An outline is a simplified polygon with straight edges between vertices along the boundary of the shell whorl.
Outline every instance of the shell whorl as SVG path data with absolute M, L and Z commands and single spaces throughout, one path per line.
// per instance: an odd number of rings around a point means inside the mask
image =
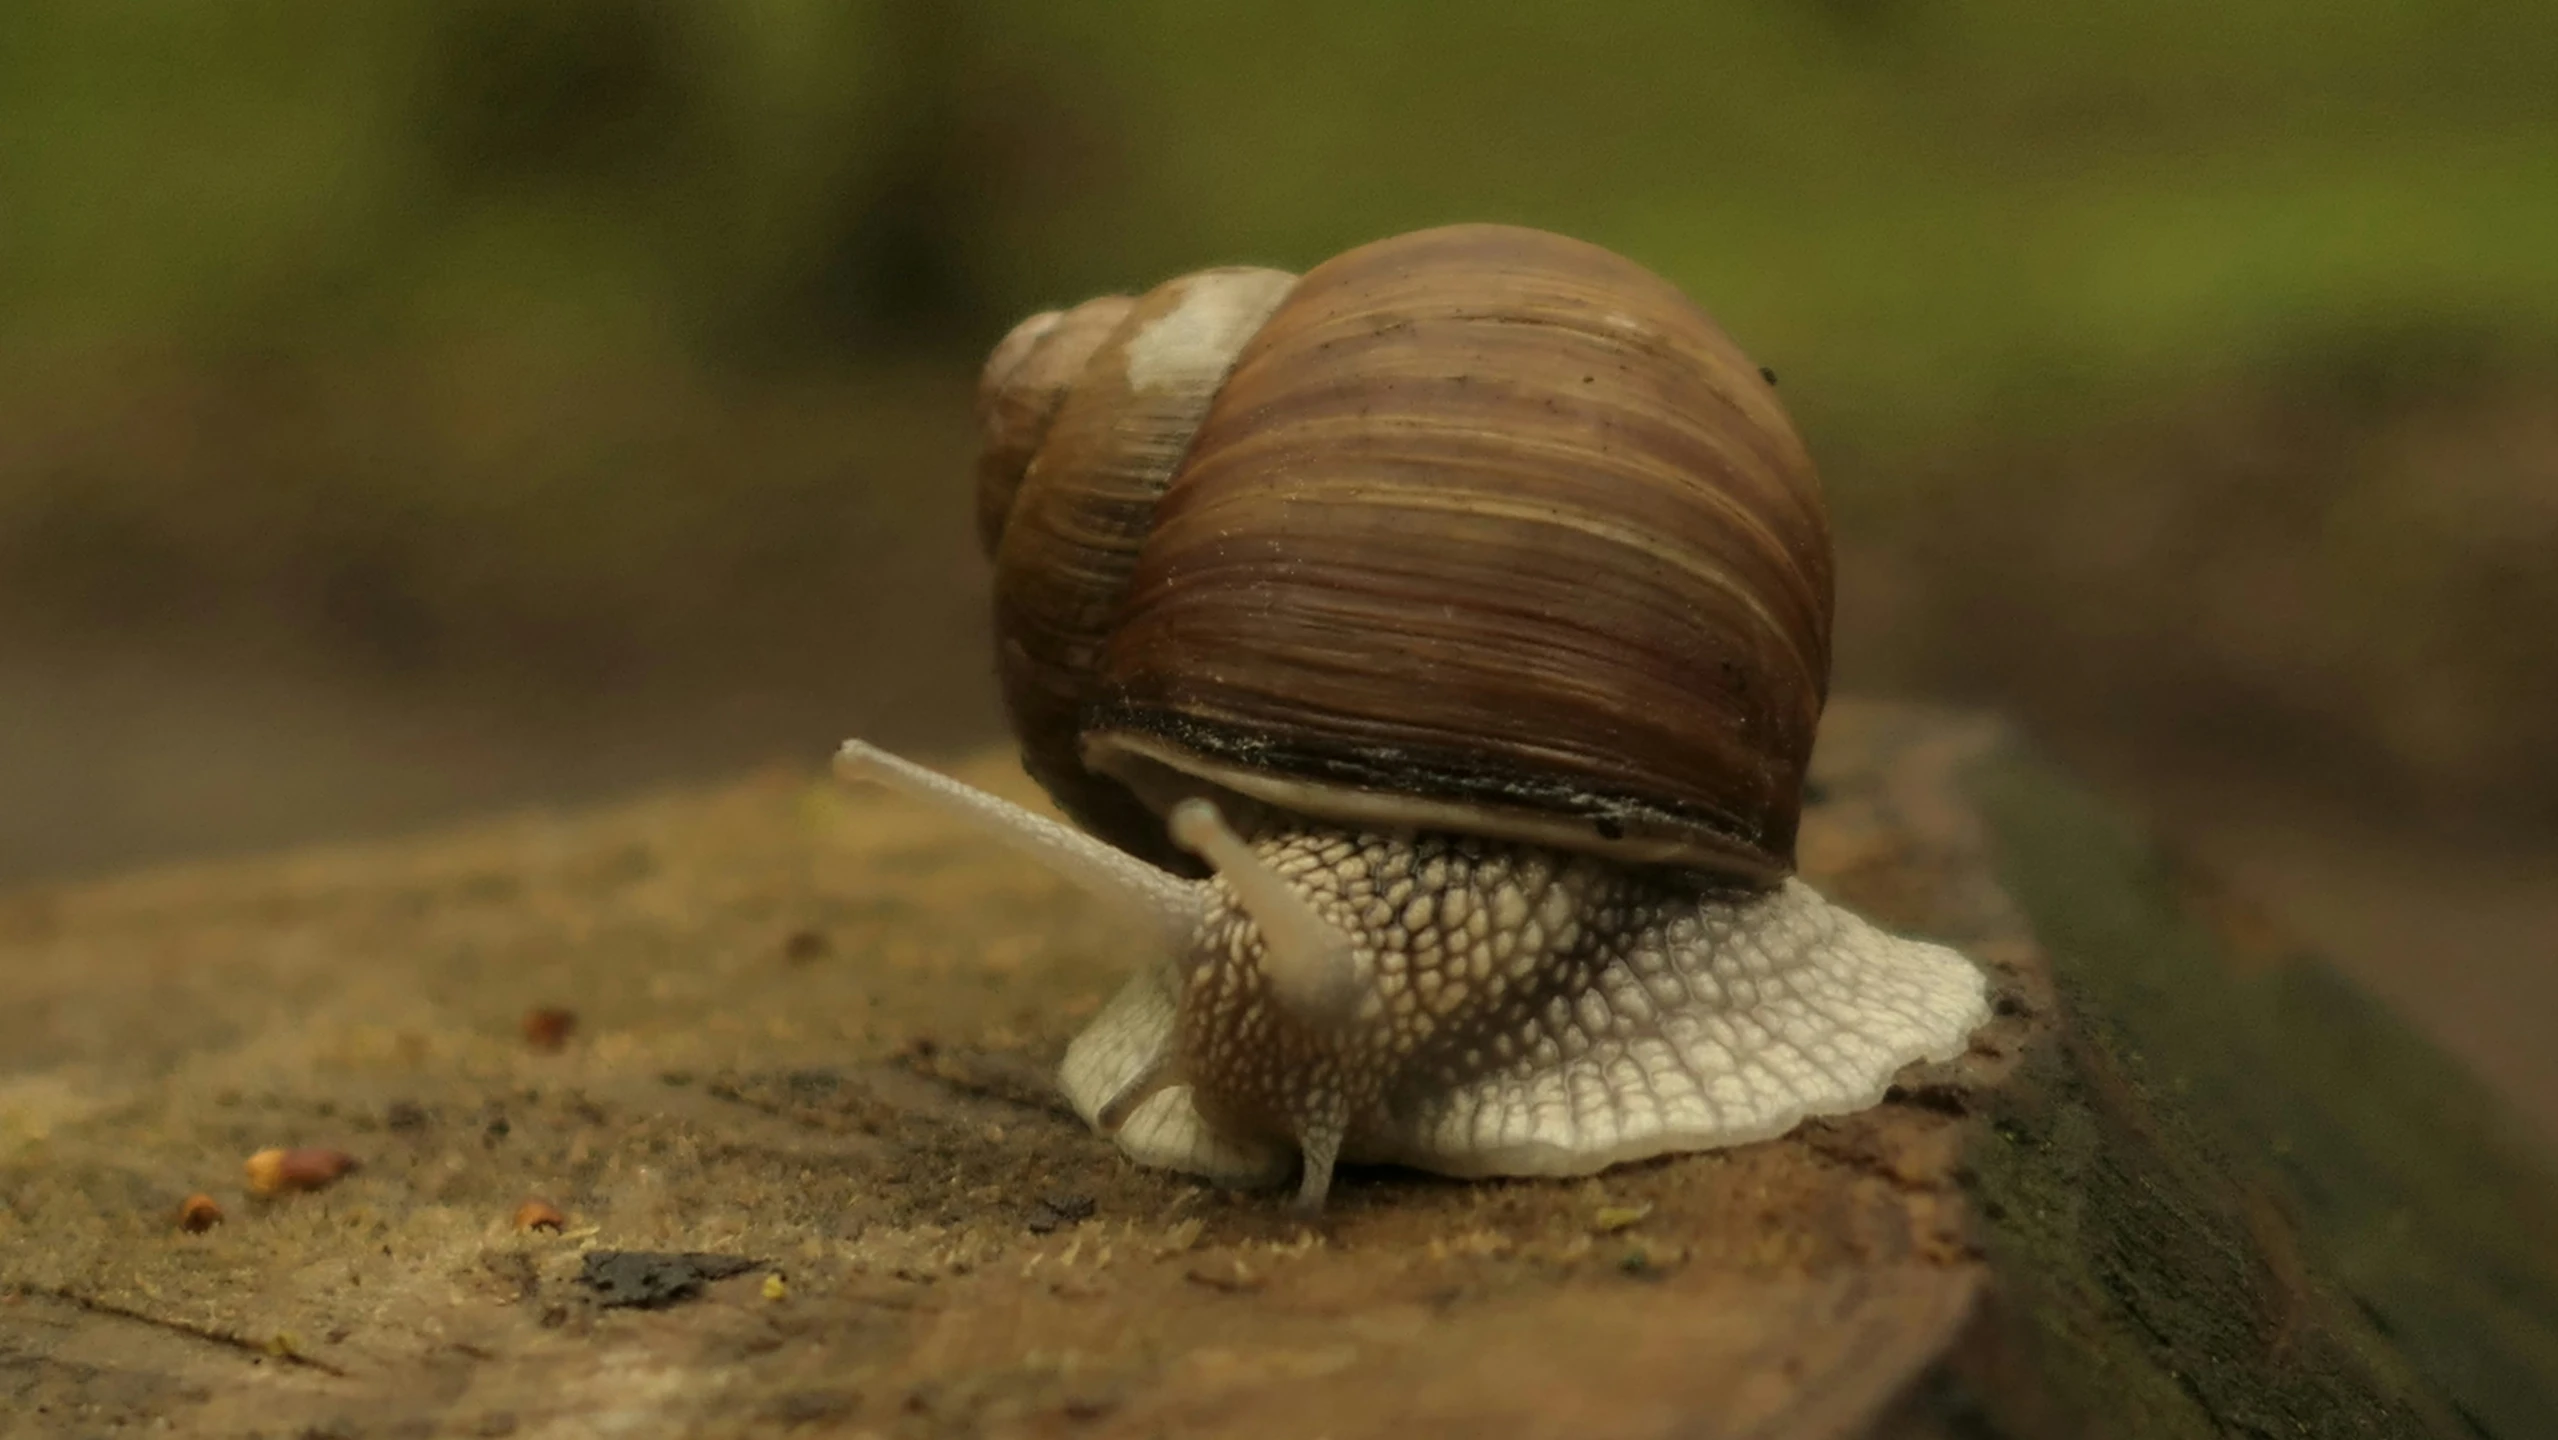
M 1179 865 L 1155 816 L 1184 791 L 1211 788 L 1359 827 L 1452 830 L 1769 883 L 1789 872 L 1803 774 L 1827 687 L 1832 590 L 1828 526 L 1808 455 L 1756 366 L 1667 281 L 1598 247 L 1514 226 L 1456 226 L 1383 240 L 1336 257 L 1292 284 L 1273 272 L 1204 272 L 1144 296 L 1089 351 L 1028 465 L 996 550 L 999 663 L 1028 769 L 1086 827 L 1145 857 Z M 1216 275 L 1262 276 L 1264 308 L 1199 298 L 1199 282 Z M 1017 373 L 1064 340 L 1061 319 L 997 352 Z M 1174 378 L 1142 360 L 1159 352 L 1198 357 Z
M 1134 296 L 1110 295 L 1093 299 L 1069 310 L 1040 312 L 1022 321 L 1000 342 L 983 368 L 977 396 L 980 449 L 976 478 L 976 525 L 981 546 L 990 560 L 995 554 L 1020 485 L 1083 366 L 1135 304 Z
M 1028 772 L 1085 828 L 1169 869 L 1196 874 L 1197 862 L 1168 841 L 1161 822 L 1119 783 L 1087 771 L 1078 753 L 1079 724 L 1100 696 L 1102 654 L 1159 498 L 1175 473 L 1235 356 L 1285 296 L 1296 277 L 1266 268 L 1228 267 L 1181 276 L 1135 299 L 1113 297 L 1026 320 L 996 349 L 980 389 L 986 442 L 978 489 L 980 537 L 994 563 L 998 674 Z

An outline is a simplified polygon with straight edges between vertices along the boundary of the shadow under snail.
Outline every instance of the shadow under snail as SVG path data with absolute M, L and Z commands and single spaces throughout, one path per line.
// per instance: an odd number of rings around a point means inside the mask
M 1241 1185 L 1297 1184 L 1301 1204 L 1320 1206 L 1337 1161 L 1389 1162 L 1452 1175 L 1574 1175 L 1657 1154 L 1733 1145 L 1876 1102 L 1902 1066 L 1955 1056 L 1987 1013 L 1983 974 L 1954 950 L 1887 935 L 1791 876 L 1804 775 L 1827 689 L 1833 584 L 1829 528 L 1810 459 L 1761 370 L 1672 285 L 1607 250 L 1531 229 L 1471 224 L 1402 235 L 1349 251 L 1304 274 L 1221 268 L 1025 320 L 995 350 L 982 381 L 978 524 L 994 565 L 998 668 L 1027 769 L 1082 829 L 1056 823 L 853 740 L 837 767 L 966 814 L 1137 918 L 1152 944 L 1137 973 L 1068 1048 L 1060 1079 L 1076 1110 L 1136 1160 Z

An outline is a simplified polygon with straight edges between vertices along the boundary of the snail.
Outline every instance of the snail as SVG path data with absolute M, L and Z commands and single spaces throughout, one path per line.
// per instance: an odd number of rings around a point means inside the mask
M 1137 1161 L 1240 1185 L 1285 1185 L 1319 1208 L 1339 1161 L 1392 1163 L 1458 1176 L 1583 1174 L 1639 1158 L 1779 1136 L 1805 1118 L 1873 1105 L 1904 1065 L 1956 1055 L 1987 1014 L 1984 975 L 1955 950 L 1895 936 L 1830 903 L 1791 872 L 1806 767 L 1827 691 L 1833 586 L 1829 528 L 1810 458 L 1762 372 L 1676 287 L 1608 250 L 1531 229 L 1469 224 L 1402 235 L 1345 252 L 1304 274 L 1221 268 L 1025 320 L 992 353 L 980 391 L 979 532 L 994 563 L 998 667 L 1027 770 L 1075 823 L 1059 823 L 852 740 L 836 767 L 967 815 L 1126 911 L 1150 942 L 1136 974 L 1067 1048 L 1059 1080 L 1077 1112 Z

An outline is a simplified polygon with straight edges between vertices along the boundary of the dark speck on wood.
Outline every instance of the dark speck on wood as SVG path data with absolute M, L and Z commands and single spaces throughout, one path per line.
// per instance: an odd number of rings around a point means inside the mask
M 749 1258 L 692 1252 L 593 1251 L 584 1256 L 579 1281 L 595 1292 L 598 1304 L 607 1307 L 657 1308 L 696 1297 L 707 1282 L 741 1274 L 763 1263 Z

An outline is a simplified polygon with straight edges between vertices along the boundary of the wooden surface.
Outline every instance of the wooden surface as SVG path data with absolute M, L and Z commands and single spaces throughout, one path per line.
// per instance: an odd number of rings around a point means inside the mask
M 571 817 L 525 817 L 394 845 L 310 852 L 0 897 L 0 1435 L 105 1434 L 167 1420 L 177 1434 L 358 1436 L 551 1434 L 1863 1436 L 2558 1436 L 2558 1191 L 2475 1086 L 2242 909 L 2167 865 L 1994 726 L 1960 715 L 1842 704 L 1827 728 L 1803 857 L 1814 881 L 1881 920 L 1964 945 L 1993 971 L 2000 1013 L 1962 1060 L 1909 1074 L 1891 1102 L 1760 1145 L 1631 1167 L 1585 1182 L 1468 1184 L 1352 1170 L 1313 1227 L 1274 1203 L 1129 1168 L 1066 1113 L 1046 1082 L 1056 1054 L 1127 965 L 1107 920 L 1038 870 L 913 808 L 788 774 Z M 755 1263 L 660 1308 L 625 1307 L 581 1277 L 614 1251 L 701 1252 Z M 328 1189 L 261 1200 L 243 1192 L 241 1160 L 267 1145 L 334 1145 L 361 1167 Z M 578 1017 L 557 1051 L 528 1044 L 522 1018 L 547 1005 Z M 227 1219 L 201 1235 L 174 1221 L 189 1192 L 211 1193 Z M 529 1196 L 565 1212 L 564 1233 L 518 1232 L 511 1218 Z M 1006 760 L 983 757 L 971 777 L 1022 794 Z

